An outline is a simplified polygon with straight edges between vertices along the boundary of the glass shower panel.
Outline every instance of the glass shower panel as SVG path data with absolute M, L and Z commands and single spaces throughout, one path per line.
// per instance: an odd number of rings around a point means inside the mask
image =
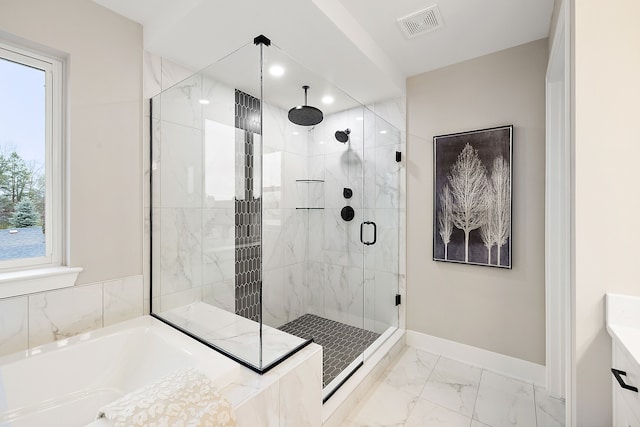
M 400 146 L 400 132 L 338 88 L 296 62 L 274 45 L 249 44 L 152 98 L 151 244 L 152 250 L 152 314 L 254 370 L 264 372 L 312 340 L 323 347 L 324 367 L 323 380 L 325 401 L 362 364 L 369 350 L 376 347 L 399 325 L 395 297 L 398 291 L 399 167 L 394 155 Z M 307 105 L 323 110 L 323 121 L 302 127 L 288 119 L 291 108 L 314 112 Z
M 314 341 L 323 346 L 324 370 L 323 381 L 326 398 L 362 361 L 362 354 L 367 345 L 364 338 L 364 272 L 363 247 L 359 238 L 360 224 L 363 220 L 364 106 L 324 79 L 303 67 L 276 47 L 271 45 L 265 56 L 264 93 L 264 137 L 263 176 L 264 251 L 265 255 L 263 299 L 265 324 Z M 305 105 L 304 86 L 308 86 L 307 104 L 323 110 L 324 120 L 313 126 L 299 126 L 288 120 L 288 112 L 292 107 Z M 272 67 L 282 71 L 279 75 L 270 74 Z
M 263 152 L 261 58 L 262 45 L 249 44 L 209 67 L 166 90 L 152 100 L 153 117 L 152 218 L 152 314 L 255 370 L 264 371 L 309 341 L 262 325 L 263 216 L 262 171 Z

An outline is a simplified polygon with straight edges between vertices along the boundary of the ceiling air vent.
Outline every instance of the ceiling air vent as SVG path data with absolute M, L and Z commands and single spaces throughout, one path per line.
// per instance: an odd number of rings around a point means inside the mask
M 443 23 L 441 15 L 437 5 L 434 5 L 428 8 L 398 19 L 397 21 L 405 37 L 409 38 L 413 38 L 442 27 Z

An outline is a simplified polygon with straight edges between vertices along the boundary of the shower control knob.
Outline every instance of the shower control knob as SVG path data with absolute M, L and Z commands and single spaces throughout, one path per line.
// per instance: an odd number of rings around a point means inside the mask
M 352 197 L 353 193 L 353 191 L 349 188 L 344 188 L 343 191 L 343 195 L 345 199 L 350 199 Z
M 341 211 L 341 215 L 342 219 L 346 221 L 352 221 L 355 215 L 354 209 L 350 206 L 344 206 Z

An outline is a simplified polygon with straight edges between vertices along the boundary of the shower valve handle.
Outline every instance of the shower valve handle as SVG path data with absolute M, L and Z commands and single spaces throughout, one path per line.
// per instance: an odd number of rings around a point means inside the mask
M 360 238 L 361 242 L 365 245 L 372 245 L 376 243 L 377 239 L 377 226 L 375 222 L 367 221 L 365 221 L 361 223 L 360 230 Z M 373 229 L 374 233 L 373 237 L 373 241 L 364 241 L 363 236 L 363 231 L 364 225 L 373 225 Z

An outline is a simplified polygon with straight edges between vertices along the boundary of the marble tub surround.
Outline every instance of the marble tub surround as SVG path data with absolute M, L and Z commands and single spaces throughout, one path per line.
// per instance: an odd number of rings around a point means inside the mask
M 0 355 L 2 355 L 24 350 L 28 347 L 28 297 L 20 297 L 16 298 L 9 298 L 0 300 Z
M 321 378 L 322 348 L 311 344 L 264 375 L 256 374 L 152 317 L 144 316 L 73 337 L 62 342 L 50 343 L 27 352 L 0 357 L 0 382 L 3 386 L 3 404 L 0 410 L 0 426 L 8 422 L 15 427 L 56 424 L 71 427 L 88 425 L 94 419 L 99 408 L 172 372 L 189 368 L 193 368 L 207 376 L 223 396 L 233 405 L 239 425 L 265 426 L 280 425 L 321 426 Z
M 227 397 L 234 407 L 239 426 L 301 426 L 318 427 L 322 425 L 322 347 L 312 343 L 290 357 L 285 361 L 263 375 L 259 375 L 246 369 L 242 370 L 229 384 L 221 389 L 221 393 Z
M 543 389 L 528 383 L 411 347 L 406 347 L 404 351 L 385 373 L 363 402 L 354 410 L 342 425 L 346 427 L 395 425 L 423 427 L 438 426 L 461 426 L 484 427 L 514 426 L 533 427 L 564 426 L 564 402 L 547 395 Z
M 143 315 L 143 300 L 144 296 L 142 275 L 138 275 L 86 285 L 79 285 L 65 289 L 34 294 L 28 296 L 0 299 L 0 356 L 42 345 Z
M 265 325 L 262 326 L 262 352 L 260 352 L 261 337 L 259 323 L 208 304 L 201 302 L 197 302 L 158 313 L 160 317 L 183 329 L 188 331 L 219 348 L 258 368 L 266 367 L 285 356 L 292 351 L 304 344 L 306 340 Z

